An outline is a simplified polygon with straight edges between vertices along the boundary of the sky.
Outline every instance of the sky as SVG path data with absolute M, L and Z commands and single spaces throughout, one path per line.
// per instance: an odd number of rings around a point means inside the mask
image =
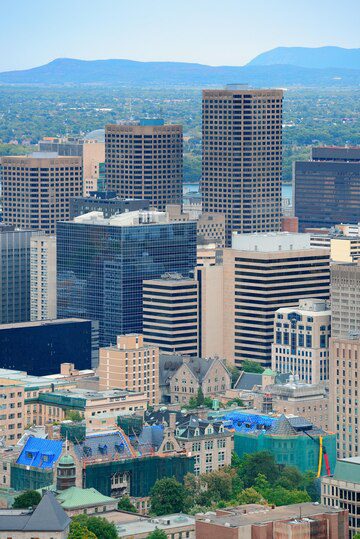
M 0 0 L 1 25 L 0 40 L 0 71 L 28 68 L 43 64 L 60 57 L 87 59 L 119 58 L 146 61 L 176 61 L 195 62 L 213 65 L 243 65 L 260 53 L 278 46 L 302 46 L 317 47 L 327 45 L 334 45 L 350 48 L 360 47 L 360 0 L 19 0 Z

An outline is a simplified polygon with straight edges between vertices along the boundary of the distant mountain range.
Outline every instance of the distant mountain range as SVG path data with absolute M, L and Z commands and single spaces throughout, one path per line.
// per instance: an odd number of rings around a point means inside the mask
M 247 83 L 253 86 L 276 86 L 280 87 L 295 86 L 358 86 L 360 82 L 360 49 L 342 49 L 338 47 L 306 48 L 280 47 L 259 55 L 248 64 L 240 67 L 222 66 L 216 67 L 200 64 L 173 62 L 141 62 L 122 59 L 97 60 L 91 61 L 63 58 L 57 59 L 47 64 L 30 69 L 0 73 L 0 84 L 116 84 L 138 86 L 182 86 L 187 87 L 223 85 L 227 83 Z
M 255 57 L 248 65 L 255 66 L 284 65 L 294 65 L 307 68 L 315 69 L 334 68 L 360 70 L 360 48 L 354 49 L 347 49 L 339 47 L 328 46 L 326 47 L 313 48 L 301 47 L 279 47 L 263 53 Z

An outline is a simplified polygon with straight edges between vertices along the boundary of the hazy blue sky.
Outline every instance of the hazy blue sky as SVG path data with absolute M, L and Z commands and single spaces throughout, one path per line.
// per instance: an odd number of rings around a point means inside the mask
M 141 60 L 168 60 L 197 62 L 215 65 L 242 65 L 259 53 L 277 46 L 312 46 L 335 45 L 352 48 L 360 46 L 360 0 L 11 0 L 0 0 L 1 16 L 0 49 L 0 70 L 19 69 L 40 65 L 60 56 L 87 59 L 122 58 Z

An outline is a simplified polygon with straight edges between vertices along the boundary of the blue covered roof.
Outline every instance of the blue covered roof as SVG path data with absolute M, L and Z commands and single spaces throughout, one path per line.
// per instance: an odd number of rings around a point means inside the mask
M 27 441 L 17 461 L 17 464 L 36 467 L 43 469 L 52 468 L 62 454 L 62 441 L 38 438 L 36 437 L 30 437 Z

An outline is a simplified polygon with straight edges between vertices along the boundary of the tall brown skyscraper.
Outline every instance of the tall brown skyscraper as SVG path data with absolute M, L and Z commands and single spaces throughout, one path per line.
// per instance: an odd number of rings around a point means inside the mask
M 47 233 L 54 234 L 56 230 L 56 221 L 68 221 L 70 214 L 70 197 L 81 196 L 83 191 L 82 168 L 82 162 L 81 157 L 58 156 L 56 153 L 36 152 L 30 156 L 1 157 L 3 208 L 3 223 L 25 229 L 40 229 Z
M 143 120 L 137 125 L 107 125 L 105 136 L 106 170 L 107 188 L 115 192 L 122 198 L 137 198 L 149 200 L 152 206 L 156 207 L 159 211 L 164 211 L 167 204 L 182 204 L 182 166 L 183 150 L 182 125 L 164 125 L 163 120 Z
M 202 175 L 202 191 L 203 211 L 211 213 L 224 213 L 226 217 L 226 244 L 231 247 L 231 235 L 233 230 L 244 233 L 281 231 L 282 115 L 282 104 L 283 94 L 282 90 L 274 90 L 248 89 L 241 85 L 229 85 L 223 90 L 203 90 L 202 112 L 203 122 L 202 126 L 203 146 Z

